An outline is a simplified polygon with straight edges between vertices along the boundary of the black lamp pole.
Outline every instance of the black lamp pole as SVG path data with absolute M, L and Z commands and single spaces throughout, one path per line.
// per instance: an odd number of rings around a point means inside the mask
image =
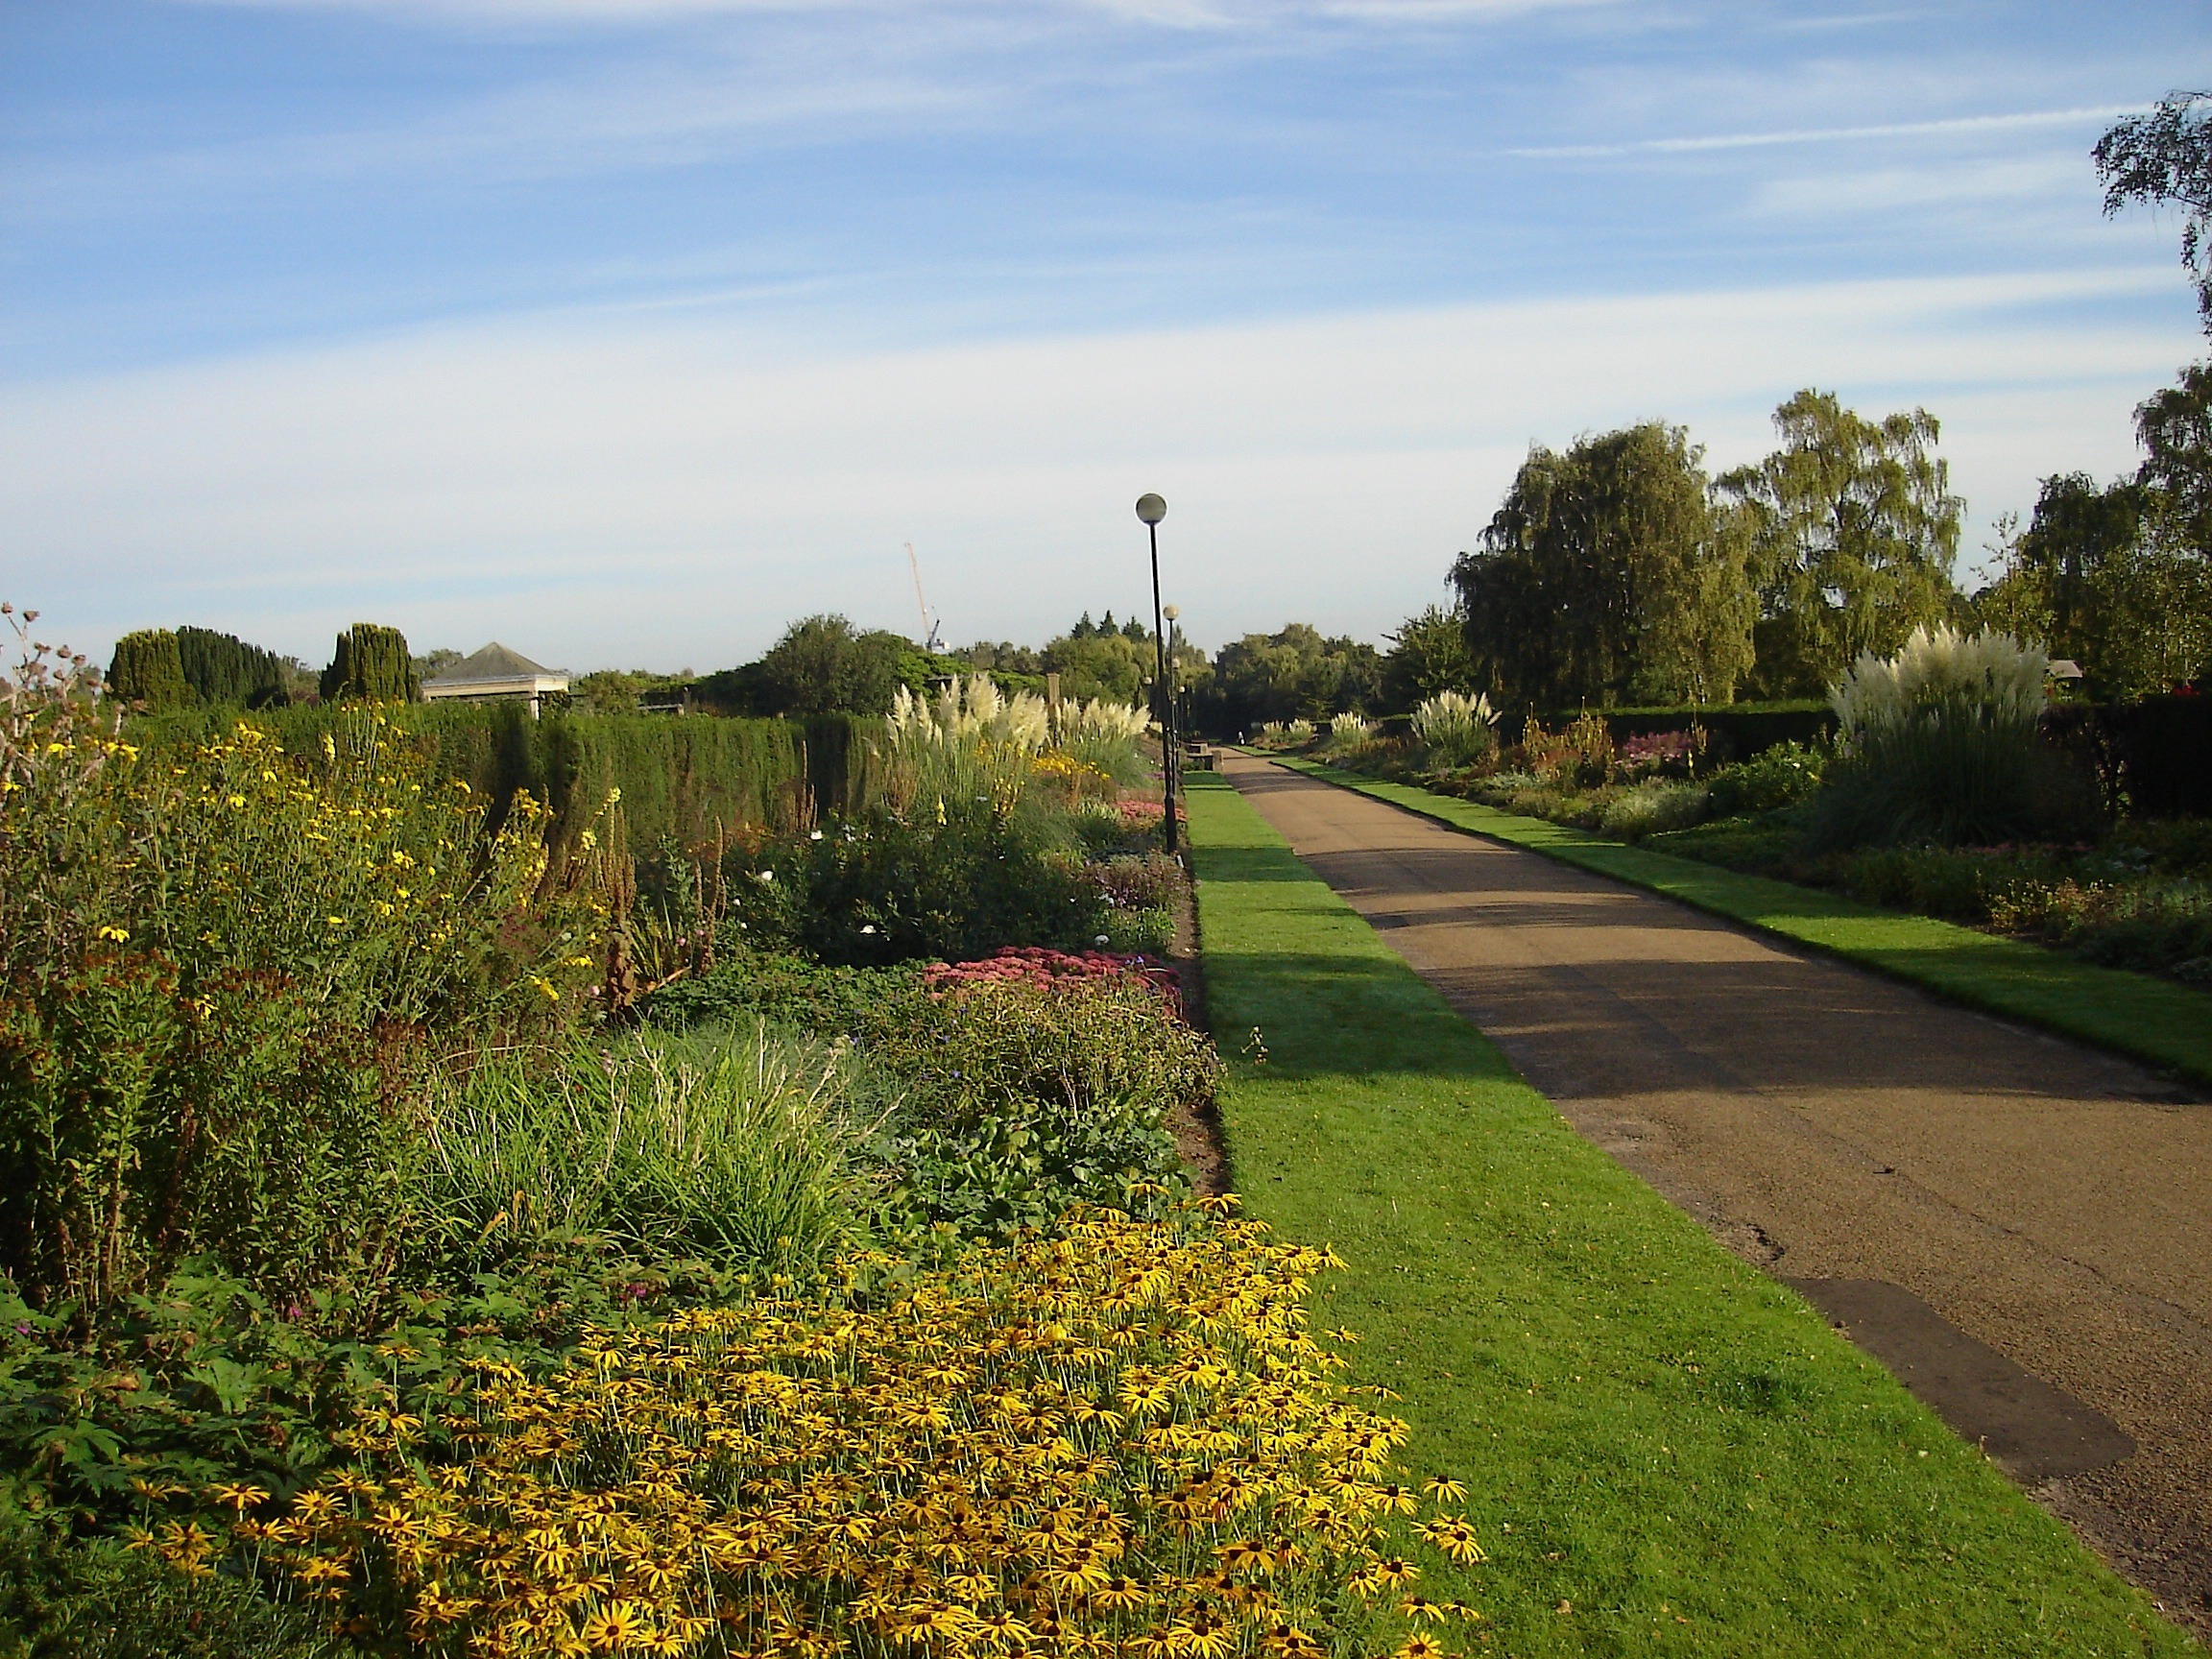
M 1136 504 L 1137 517 L 1148 526 L 1155 615 L 1156 672 L 1155 704 L 1161 719 L 1163 745 L 1164 834 L 1166 850 L 1171 856 L 1178 852 L 1178 833 L 1175 814 L 1172 713 L 1166 702 L 1167 660 L 1161 601 L 1157 543 L 1157 526 L 1166 514 L 1166 504 L 1161 495 L 1147 492 Z

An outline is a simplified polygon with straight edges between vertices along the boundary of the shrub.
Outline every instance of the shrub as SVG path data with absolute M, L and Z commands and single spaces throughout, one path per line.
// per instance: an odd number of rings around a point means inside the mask
M 1028 1241 L 910 1280 L 879 1299 L 703 1311 L 593 1345 L 576 1365 L 541 1384 L 495 1373 L 458 1410 L 472 1422 L 469 1461 L 427 1469 L 409 1425 L 392 1420 L 364 1429 L 354 1468 L 287 1505 L 245 1497 L 237 1550 L 387 1642 L 429 1630 L 453 1651 L 713 1653 L 796 1647 L 840 1650 L 1274 1652 L 1386 1651 L 1411 1625 L 1383 1590 L 1411 1572 L 1383 1553 L 1391 1508 L 1411 1503 L 1388 1464 L 1407 1429 L 1350 1403 L 1330 1374 L 1341 1361 L 1308 1331 L 1304 1296 L 1328 1254 L 1272 1242 L 1254 1223 L 1147 1225 L 1112 1214 L 1079 1219 L 1069 1239 Z M 1455 1514 L 1419 1525 L 1429 1548 L 1461 1561 L 1481 1556 L 1471 1528 Z M 212 1554 L 157 1533 L 154 1547 L 187 1564 Z
M 0 1652 L 48 1659 L 337 1659 L 355 1650 L 326 1630 L 313 1611 L 298 1604 L 280 1606 L 259 1597 L 252 1583 L 238 1575 L 192 1574 L 113 1540 L 80 1540 L 42 1518 L 26 1515 L 0 1497 Z
M 799 954 L 756 949 L 739 937 L 706 975 L 677 981 L 653 993 L 642 1005 L 648 1022 L 672 1031 L 712 1023 L 749 1025 L 760 1020 L 799 1030 L 834 1036 L 854 1030 L 868 1009 L 910 993 L 919 985 L 926 966 L 920 961 L 867 969 L 820 963 Z
M 94 1308 L 201 1252 L 270 1286 L 320 1285 L 335 1263 L 373 1264 L 395 1241 L 391 1201 L 403 1086 L 445 1042 L 546 1029 L 580 1008 L 594 969 L 587 895 L 542 889 L 546 858 L 529 807 L 488 836 L 480 800 L 427 780 L 366 715 L 311 765 L 292 764 L 254 728 L 183 756 L 144 757 L 54 692 L 36 712 L 20 697 L 0 755 L 9 786 L 0 797 L 0 1262 L 34 1299 L 74 1298 Z
M 1409 725 L 1415 738 L 1427 747 L 1432 764 L 1454 768 L 1479 764 L 1494 757 L 1497 749 L 1495 727 L 1497 716 L 1483 692 L 1471 696 L 1446 689 L 1424 700 L 1413 712 Z
M 2083 781 L 2074 780 L 2037 733 L 2049 661 L 2041 651 L 1991 631 L 1968 637 L 1940 627 L 1916 630 L 1895 659 L 1863 655 L 1830 694 L 1840 722 L 1840 759 L 1826 774 L 1812 827 L 1815 846 L 1847 847 L 1881 842 L 1964 842 L 2004 840 L 2095 817 Z
M 907 1083 L 902 1133 L 914 1199 L 927 1214 L 988 1232 L 1047 1222 L 1073 1198 L 1126 1203 L 1133 1183 L 1180 1183 L 1181 1162 L 1164 1122 L 1178 1105 L 1200 1106 L 1212 1099 L 1221 1070 L 1211 1046 L 1145 986 L 1114 979 L 981 983 L 874 1009 L 858 1029 L 865 1053 Z
M 1620 740 L 1617 757 L 1620 768 L 1632 776 L 1662 772 L 1686 777 L 1706 748 L 1706 734 L 1702 728 L 1694 726 L 1686 730 L 1632 734 Z
M 877 1125 L 854 1113 L 854 1066 L 848 1054 L 756 1028 L 704 1044 L 648 1034 L 605 1049 L 580 1045 L 550 1060 L 515 1050 L 489 1056 L 465 1076 L 434 1090 L 426 1117 L 419 1192 L 437 1263 L 494 1264 L 562 1235 L 600 1235 L 640 1259 L 697 1258 L 725 1272 L 812 1276 L 831 1257 L 861 1241 L 875 1192 L 860 1147 Z
M 1615 747 L 1602 716 L 1586 709 L 1559 732 L 1549 731 L 1534 717 L 1527 721 L 1521 745 L 1522 766 L 1549 788 L 1564 788 L 1601 784 L 1611 773 L 1615 758 Z
M 250 645 L 231 635 L 187 626 L 175 630 L 181 675 L 199 701 L 230 706 L 257 706 L 287 701 L 290 673 L 287 663 L 271 651 Z
M 1712 811 L 1716 817 L 1732 817 L 1777 810 L 1810 797 L 1818 786 L 1827 759 L 1820 751 L 1785 741 L 1745 761 L 1720 768 L 1706 781 Z
M 1082 949 L 1102 932 L 1108 908 L 1078 855 L 1054 844 L 1053 825 L 1031 813 L 1001 814 L 989 803 L 956 802 L 938 819 L 920 814 L 903 819 L 884 810 L 771 845 L 757 854 L 735 851 L 727 861 L 733 916 L 748 941 L 759 948 L 799 948 L 831 964 L 878 965 L 918 957 L 969 960 L 1007 943 Z
M 1607 834 L 1633 841 L 1654 833 L 1685 829 L 1702 821 L 1710 812 L 1708 788 L 1699 783 L 1652 781 L 1621 791 L 1602 806 L 1599 827 Z

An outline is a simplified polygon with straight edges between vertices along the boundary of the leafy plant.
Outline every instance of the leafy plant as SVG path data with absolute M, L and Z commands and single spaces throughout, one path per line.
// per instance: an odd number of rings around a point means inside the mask
M 493 834 L 480 799 L 427 779 L 373 714 L 361 714 L 311 762 L 289 761 L 257 728 L 158 760 L 117 739 L 66 682 L 23 691 L 36 676 L 18 672 L 0 758 L 0 1263 L 34 1300 L 74 1299 L 93 1310 L 190 1256 L 209 1254 L 274 1288 L 306 1289 L 353 1244 L 392 1238 L 395 1147 L 407 1134 L 404 1089 L 446 1041 L 555 1027 L 582 1008 L 594 968 L 589 896 L 547 879 L 536 808 L 526 800 Z

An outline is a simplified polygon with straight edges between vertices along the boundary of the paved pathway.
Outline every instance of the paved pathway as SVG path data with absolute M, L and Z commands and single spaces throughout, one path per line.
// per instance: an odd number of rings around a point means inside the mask
M 1453 831 L 1381 803 L 1250 758 L 1226 757 L 1224 770 L 1294 849 L 1589 1137 L 1762 1267 L 1791 1281 L 2177 1617 L 2212 1634 L 2212 1103 L 2132 1065 L 1988 1018 L 1539 855 Z

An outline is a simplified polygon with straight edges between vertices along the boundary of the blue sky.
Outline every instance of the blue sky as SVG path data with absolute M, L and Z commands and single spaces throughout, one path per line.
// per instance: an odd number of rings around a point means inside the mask
M 2200 4 L 1779 5 L 1738 0 L 1033 0 L 1030 4 L 725 0 L 0 0 L 0 590 L 95 652 L 130 627 L 196 621 L 322 661 L 334 629 L 357 617 L 398 622 L 419 648 L 499 639 L 558 665 L 725 666 L 813 609 L 915 631 L 902 542 L 913 541 L 950 637 L 1043 638 L 1082 611 L 1145 600 L 1137 493 L 1165 492 L 1167 581 L 1202 643 L 1296 617 L 1371 637 L 1441 594 L 1443 570 L 1479 533 L 1527 446 L 1654 416 L 1687 422 L 1719 468 L 1757 456 L 1774 404 L 1815 383 L 1871 412 L 1925 403 L 1973 518 L 1963 565 L 2046 472 L 2130 466 L 2129 409 L 2202 348 L 2170 220 L 2103 220 L 2087 149 L 2115 114 L 2203 78 L 2212 21 Z

